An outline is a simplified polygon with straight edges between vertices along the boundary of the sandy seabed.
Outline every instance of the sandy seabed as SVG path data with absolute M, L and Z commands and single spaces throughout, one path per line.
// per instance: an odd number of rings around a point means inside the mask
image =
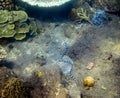
M 109 15 L 112 19 L 109 23 L 103 26 L 96 26 L 89 24 L 86 23 L 82 24 L 75 24 L 71 22 L 51 23 L 43 23 L 37 20 L 38 26 L 41 29 L 45 29 L 41 33 L 34 37 L 28 39 L 22 42 L 16 41 L 18 42 L 10 43 L 7 46 L 7 47 L 11 45 L 14 46 L 10 51 L 6 59 L 15 63 L 15 65 L 13 69 L 16 73 L 25 76 L 30 76 L 33 71 L 36 71 L 45 65 L 45 66 L 49 66 L 53 64 L 51 60 L 49 57 L 51 58 L 52 56 L 48 56 L 53 54 L 58 52 L 61 48 L 64 42 L 68 43 L 68 49 L 65 54 L 66 55 L 71 59 L 74 63 L 72 71 L 75 77 L 75 81 L 71 79 L 72 83 L 71 83 L 66 87 L 71 97 L 69 98 L 120 98 L 120 17 L 115 16 L 113 15 Z M 88 90 L 86 90 L 83 84 L 83 80 L 86 76 L 90 76 L 94 78 L 95 80 L 95 85 Z M 46 52 L 47 50 L 46 50 L 49 45 L 53 45 L 53 43 L 59 43 L 60 40 L 61 42 L 60 44 L 61 46 L 56 49 L 57 51 L 48 50 L 48 53 Z M 89 70 L 85 68 L 87 67 L 87 66 L 92 63 L 94 67 Z M 36 56 L 40 57 L 43 56 L 48 57 L 47 61 L 42 58 L 36 59 Z M 29 71 L 24 70 L 28 67 Z M 53 55 L 53 57 L 53 59 L 57 58 Z M 43 66 L 40 65 L 43 64 Z

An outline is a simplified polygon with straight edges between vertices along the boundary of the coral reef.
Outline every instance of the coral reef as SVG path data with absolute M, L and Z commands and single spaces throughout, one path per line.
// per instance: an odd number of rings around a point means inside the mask
M 4 83 L 9 79 L 15 77 L 17 77 L 15 73 L 11 70 L 6 67 L 0 67 L 0 96 L 1 98 L 1 93 L 3 86 L 4 88 Z
M 86 3 L 88 3 L 90 7 L 91 6 L 92 8 L 101 9 L 102 9 L 108 12 L 119 12 L 120 10 L 120 5 L 119 7 L 120 3 L 120 0 L 78 0 L 74 5 L 75 8 L 81 7 L 82 6 Z
M 92 10 L 87 10 L 90 9 L 89 7 L 88 9 L 81 7 L 77 8 L 76 9 L 74 8 L 73 8 L 70 14 L 70 17 L 71 19 L 76 21 L 77 22 L 87 21 L 88 22 L 95 25 L 102 25 L 106 23 L 107 23 L 108 19 L 109 20 L 107 16 L 108 16 L 104 10 L 99 9 L 95 10 L 95 8 L 92 12 Z
M 6 57 L 7 55 L 7 53 L 5 49 L 0 45 L 0 61 Z
M 24 11 L 12 11 L 4 10 L 0 10 L 0 38 L 8 38 L 13 37 L 17 40 L 21 40 L 25 38 L 27 33 L 29 33 L 31 31 L 32 33 L 36 31 L 36 27 L 35 23 L 33 22 L 30 21 L 30 19 L 28 19 L 28 16 L 26 12 Z M 34 25 L 32 25 L 33 23 L 34 23 Z M 32 26 L 32 27 L 31 29 L 31 24 Z M 34 29 L 35 27 L 35 31 Z
M 27 92 L 27 88 L 25 88 L 23 80 L 22 80 L 18 78 L 10 78 L 6 83 L 5 81 L 4 88 L 2 90 L 2 95 L 1 93 L 2 97 L 3 98 L 28 98 Z
M 85 21 L 91 23 L 92 25 L 91 19 L 94 12 L 91 7 L 90 7 L 88 3 L 84 3 L 86 4 L 79 5 L 78 7 L 74 7 L 71 11 L 70 13 L 70 17 L 71 19 L 76 21 L 77 22 L 81 22 Z
M 96 8 L 101 8 L 105 10 L 105 11 L 112 12 L 116 12 L 120 11 L 120 5 L 119 7 L 120 3 L 120 0 L 93 0 L 93 6 Z
M 67 2 L 72 1 L 70 0 L 33 0 L 35 1 L 31 0 L 20 0 L 27 3 L 31 5 L 42 7 L 48 7 L 59 6 Z
M 87 14 L 86 10 L 82 8 L 76 8 L 78 9 L 73 8 L 71 12 L 70 17 L 73 19 L 78 19 L 76 20 L 80 21 L 84 20 L 91 23 L 90 20 L 90 18 Z
M 22 78 L 24 77 L 19 78 L 13 71 L 5 67 L 0 67 L 0 97 L 3 98 L 34 98 L 64 98 L 68 98 L 68 93 L 67 89 L 62 86 L 61 81 L 61 74 L 59 68 L 55 66 L 50 66 L 53 68 L 46 68 L 42 67 L 41 70 L 34 72 L 32 76 L 27 78 Z M 55 70 L 52 70 L 53 69 Z
M 29 86 L 25 84 L 25 82 L 21 79 L 16 77 L 19 77 L 11 70 L 6 67 L 0 67 L 0 98 L 30 98 L 29 95 Z
M 15 5 L 14 4 L 14 0 L 0 0 L 0 10 L 10 10 L 14 9 Z

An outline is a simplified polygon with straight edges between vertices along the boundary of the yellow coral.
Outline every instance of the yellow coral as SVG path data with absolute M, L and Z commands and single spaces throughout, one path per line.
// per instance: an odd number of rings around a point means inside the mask
M 42 76 L 42 72 L 39 71 L 37 74 L 37 75 L 40 79 Z
M 95 81 L 93 77 L 89 76 L 88 76 L 84 78 L 83 83 L 87 90 L 88 89 L 90 89 L 88 88 L 94 86 Z

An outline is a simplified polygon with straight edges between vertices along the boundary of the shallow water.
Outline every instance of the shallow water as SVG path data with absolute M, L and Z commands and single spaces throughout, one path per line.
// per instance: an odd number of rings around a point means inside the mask
M 63 21 L 55 21 L 48 19 L 50 21 L 42 21 L 36 17 L 35 20 L 39 29 L 45 29 L 40 33 L 34 36 L 28 36 L 25 40 L 21 41 L 16 41 L 11 39 L 6 43 L 4 44 L 5 39 L 0 42 L 8 51 L 7 57 L 0 63 L 1 66 L 5 65 L 8 67 L 12 66 L 12 70 L 19 76 L 24 78 L 26 82 L 28 78 L 32 77 L 33 73 L 41 71 L 43 74 L 43 79 L 46 84 L 54 88 L 53 84 L 55 83 L 55 88 L 59 84 L 66 89 L 70 97 L 71 98 L 120 98 L 120 83 L 119 85 L 120 79 L 120 24 L 120 17 L 116 15 L 110 14 L 108 15 L 112 19 L 106 24 L 98 26 L 88 23 L 76 23 L 65 18 Z M 95 82 L 94 86 L 87 90 L 86 89 L 83 84 L 83 81 L 86 76 L 90 76 L 94 78 Z M 92 63 L 93 68 L 87 69 L 87 67 Z M 45 98 L 43 97 L 35 97 L 38 98 Z M 69 98 L 68 96 L 63 98 Z

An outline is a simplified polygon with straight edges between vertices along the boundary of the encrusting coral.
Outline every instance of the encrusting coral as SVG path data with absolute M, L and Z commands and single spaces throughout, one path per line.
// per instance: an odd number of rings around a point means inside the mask
M 31 87 L 30 83 L 29 83 L 25 81 L 23 81 L 25 80 L 21 78 L 23 77 L 19 78 L 20 77 L 16 75 L 13 70 L 9 69 L 3 65 L 2 66 L 1 68 L 0 66 L 0 98 L 31 98 L 30 95 L 30 87 Z
M 27 33 L 33 32 L 32 33 L 32 35 L 34 31 L 36 34 L 36 26 L 34 20 L 31 21 L 31 18 L 30 20 L 26 12 L 24 11 L 12 11 L 4 10 L 0 10 L 0 38 L 8 38 L 13 37 L 17 40 L 21 40 L 25 38 Z

